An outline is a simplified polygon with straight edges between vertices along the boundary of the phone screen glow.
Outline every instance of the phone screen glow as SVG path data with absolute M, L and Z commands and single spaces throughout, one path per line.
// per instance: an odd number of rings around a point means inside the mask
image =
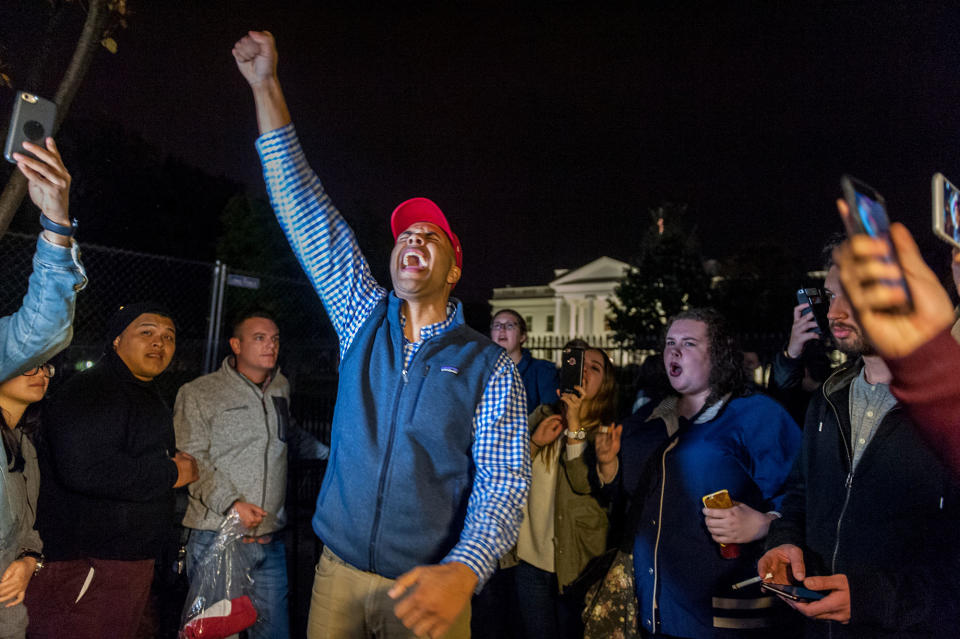
M 857 214 L 864 233 L 872 237 L 876 237 L 889 233 L 889 224 L 887 215 L 883 205 L 857 191 L 855 194 L 857 209 Z
M 944 179 L 943 182 L 944 191 L 943 195 L 944 213 L 944 233 L 954 239 L 955 241 L 960 242 L 960 191 L 956 190 L 950 182 Z

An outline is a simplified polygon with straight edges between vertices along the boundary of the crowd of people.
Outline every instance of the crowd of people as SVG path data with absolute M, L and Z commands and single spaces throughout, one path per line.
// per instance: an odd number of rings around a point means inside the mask
M 253 93 L 260 134 L 256 144 L 276 218 L 329 315 L 340 341 L 339 383 L 329 448 L 297 428 L 290 414 L 290 384 L 278 368 L 279 320 L 260 308 L 236 317 L 221 368 L 182 386 L 171 412 L 155 386 L 176 352 L 176 314 L 156 302 L 136 301 L 118 308 L 108 322 L 102 358 L 44 399 L 55 368 L 48 360 L 69 344 L 76 294 L 87 284 L 68 210 L 70 176 L 52 139 L 14 155 L 43 221 L 27 293 L 18 312 L 0 319 L 0 411 L 5 464 L 0 465 L 0 637 L 135 637 L 139 634 L 160 547 L 182 526 L 183 568 L 191 583 L 208 578 L 207 557 L 223 550 L 219 531 L 232 517 L 245 531 L 238 546 L 258 620 L 244 631 L 250 638 L 289 638 L 285 495 L 288 454 L 329 460 L 311 524 L 323 547 L 315 573 L 306 632 L 311 639 L 366 637 L 949 637 L 960 622 L 953 534 L 960 522 L 957 483 L 960 466 L 960 381 L 950 373 L 960 358 L 951 301 L 903 226 L 893 224 L 889 242 L 857 235 L 826 250 L 827 336 L 800 304 L 768 389 L 752 384 L 733 328 L 714 309 L 691 308 L 667 320 L 659 353 L 647 360 L 632 415 L 618 415 L 616 368 L 606 352 L 578 339 L 565 346 L 583 359 L 579 383 L 561 387 L 555 366 L 525 350 L 527 321 L 513 309 L 498 309 L 485 336 L 467 326 L 462 304 L 450 295 L 464 272 L 463 246 L 440 207 L 422 196 L 404 201 L 391 214 L 390 288 L 376 282 L 354 235 L 307 162 L 278 82 L 276 43 L 269 32 L 249 32 L 232 52 Z M 833 370 L 824 360 L 828 345 L 846 356 Z M 174 519 L 176 488 L 188 496 L 182 518 Z M 907 282 L 914 303 L 906 307 L 901 277 Z

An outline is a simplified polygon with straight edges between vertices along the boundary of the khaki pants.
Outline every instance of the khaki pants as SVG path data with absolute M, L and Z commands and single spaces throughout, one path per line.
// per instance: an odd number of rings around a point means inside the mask
M 396 581 L 359 570 L 342 561 L 325 547 L 316 569 L 307 629 L 307 639 L 366 639 L 371 636 L 380 639 L 410 639 L 415 637 L 412 631 L 406 628 L 393 612 L 396 602 L 386 594 Z M 445 639 L 470 639 L 470 608 L 469 603 L 445 635 Z

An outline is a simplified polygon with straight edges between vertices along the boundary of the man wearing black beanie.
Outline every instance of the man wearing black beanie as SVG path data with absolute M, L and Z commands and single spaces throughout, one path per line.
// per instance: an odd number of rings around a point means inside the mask
M 176 347 L 176 327 L 169 313 L 156 303 L 140 303 L 121 307 L 109 321 L 105 354 L 95 366 L 72 377 L 51 400 L 45 414 L 39 455 L 42 477 L 37 522 L 48 560 L 47 568 L 38 574 L 27 594 L 31 637 L 122 638 L 134 636 L 148 596 L 161 539 L 173 519 L 174 489 L 197 480 L 197 462 L 186 453 L 176 452 L 171 413 L 152 381 L 168 367 Z

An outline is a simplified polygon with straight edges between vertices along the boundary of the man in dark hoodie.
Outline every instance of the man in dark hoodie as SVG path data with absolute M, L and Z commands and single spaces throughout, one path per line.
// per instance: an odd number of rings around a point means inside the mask
M 781 519 L 772 522 L 767 538 L 767 553 L 759 560 L 758 573 L 777 583 L 798 583 L 827 595 L 819 601 L 790 604 L 808 618 L 806 637 L 907 638 L 954 637 L 959 620 L 956 593 L 957 554 L 951 539 L 960 522 L 957 487 L 948 470 L 919 432 L 889 388 L 892 372 L 865 336 L 841 285 L 840 267 L 830 264 L 825 284 L 830 301 L 828 317 L 835 343 L 850 359 L 824 383 L 807 410 L 802 451 L 786 484 Z
M 141 303 L 121 307 L 110 320 L 106 353 L 95 366 L 76 375 L 53 397 L 44 415 L 43 432 L 39 453 L 42 480 L 36 521 L 49 563 L 33 582 L 27 596 L 31 616 L 30 637 L 115 638 L 133 637 L 148 597 L 155 559 L 164 533 L 173 520 L 174 489 L 198 479 L 196 460 L 184 453 L 176 452 L 171 413 L 152 381 L 168 367 L 176 346 L 176 329 L 170 314 L 157 304 Z

